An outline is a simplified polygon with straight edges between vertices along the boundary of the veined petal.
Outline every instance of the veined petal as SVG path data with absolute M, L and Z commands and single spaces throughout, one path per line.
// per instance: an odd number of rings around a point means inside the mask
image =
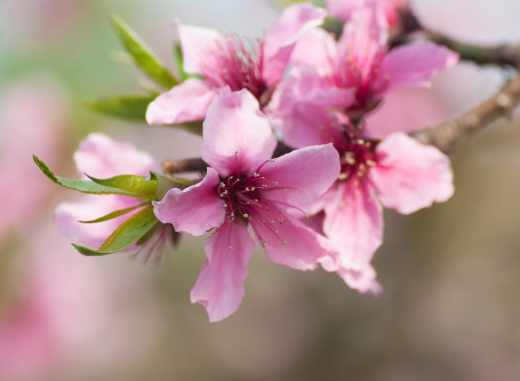
M 270 203 L 268 208 L 259 209 L 250 215 L 250 222 L 254 230 L 257 237 L 264 248 L 267 256 L 272 262 L 284 265 L 299 270 L 312 270 L 317 268 L 317 264 L 321 263 L 327 270 L 332 271 L 336 269 L 339 264 L 338 254 L 327 239 L 308 227 L 289 214 L 285 214 L 279 209 L 275 203 Z
M 277 84 L 281 79 L 285 70 L 296 43 L 301 34 L 307 30 L 317 27 L 322 24 L 326 15 L 326 11 L 307 3 L 300 3 L 290 6 L 284 10 L 275 24 L 265 35 L 261 45 L 262 73 L 265 82 L 270 86 Z
M 188 25 L 182 24 L 176 20 L 174 24 L 182 51 L 183 64 L 184 70 L 188 73 L 205 75 L 207 71 L 207 67 L 205 63 L 208 52 L 218 46 L 218 41 L 223 40 L 223 35 L 216 30 L 192 25 Z
M 264 197 L 274 201 L 280 201 L 288 205 L 293 205 L 299 208 L 314 202 L 329 189 L 339 176 L 340 168 L 339 155 L 332 144 L 317 146 L 312 146 L 296 150 L 277 158 L 271 160 L 263 165 L 258 174 L 265 177 L 268 185 L 261 193 Z
M 382 290 L 380 285 L 376 279 L 376 272 L 370 264 L 365 264 L 367 265 L 356 266 L 348 268 L 346 267 L 342 267 L 336 271 L 339 275 L 349 287 L 354 289 L 362 293 L 369 293 L 377 295 L 381 294 Z
M 374 91 L 383 94 L 400 88 L 417 87 L 426 87 L 430 86 L 430 79 L 435 73 L 446 69 L 454 65 L 458 62 L 459 58 L 458 54 L 444 47 L 428 41 L 414 43 L 407 45 L 394 48 L 385 56 L 374 84 Z
M 231 175 L 251 174 L 260 164 L 271 158 L 277 142 L 266 117 L 260 112 L 258 101 L 246 90 L 231 92 L 230 87 L 225 87 L 215 98 L 208 110 L 203 126 L 203 145 L 201 153 L 202 159 L 216 169 L 220 176 L 224 177 Z
M 163 125 L 164 124 L 176 124 L 191 121 L 201 120 L 205 118 L 207 110 L 216 93 L 216 89 L 207 81 L 194 78 L 190 78 L 182 83 L 174 87 L 166 93 L 161 94 L 153 101 L 149 104 L 146 114 L 146 119 L 149 124 Z
M 227 222 L 221 225 L 211 236 L 208 240 L 206 246 L 207 259 L 203 266 L 196 283 L 191 292 L 191 303 L 200 303 L 206 308 L 210 321 L 219 321 L 229 316 L 236 311 L 245 293 L 243 284 L 247 274 L 247 265 L 255 245 L 254 241 L 250 236 L 244 223 L 238 220 L 231 223 Z
M 421 144 L 412 138 L 402 133 L 396 133 L 390 135 L 377 146 L 376 151 L 377 164 L 370 172 L 372 180 L 377 189 L 381 202 L 387 207 L 395 209 L 401 213 L 408 214 L 429 206 L 434 202 L 444 202 L 452 196 L 454 189 L 452 182 L 452 171 L 448 157 L 434 147 Z
M 323 229 L 326 235 L 333 243 L 340 253 L 342 266 L 347 268 L 369 264 L 375 251 L 382 243 L 383 228 L 382 207 L 374 196 L 372 186 L 362 179 L 353 178 L 330 189 L 326 197 L 327 201 L 324 206 L 325 218 Z
M 190 234 L 196 236 L 200 236 L 212 228 L 220 226 L 224 221 L 224 201 L 218 197 L 217 188 L 220 180 L 216 171 L 212 168 L 208 168 L 206 176 L 202 181 L 183 190 L 175 188 L 170 189 L 161 201 L 153 202 L 155 214 L 160 221 L 164 223 L 171 223 L 177 232 Z
M 106 135 L 99 133 L 92 133 L 80 143 L 80 148 L 74 154 L 74 158 L 78 171 L 99 178 L 105 178 L 123 174 L 129 174 L 143 176 L 148 176 L 150 171 L 159 169 L 152 156 L 145 152 L 137 150 L 130 142 L 116 142 Z

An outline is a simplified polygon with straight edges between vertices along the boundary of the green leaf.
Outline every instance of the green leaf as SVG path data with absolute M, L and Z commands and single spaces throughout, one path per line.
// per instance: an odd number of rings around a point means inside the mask
M 115 117 L 141 121 L 145 121 L 145 116 L 148 105 L 155 99 L 155 96 L 141 95 L 124 95 L 124 96 L 104 98 L 86 103 L 86 106 L 92 110 L 103 114 Z
M 196 183 L 196 181 L 175 177 L 173 177 L 157 173 L 158 172 L 151 172 L 151 178 L 157 181 L 157 190 L 156 194 L 158 200 L 161 200 L 164 196 L 170 189 L 175 188 L 184 189 Z
M 52 181 L 66 188 L 79 191 L 84 193 L 95 194 L 115 194 L 139 198 L 146 199 L 154 199 L 155 195 L 142 194 L 128 191 L 118 188 L 107 186 L 90 181 L 69 179 L 57 176 L 40 160 L 35 156 L 33 154 L 33 160 L 42 172 Z
M 96 219 L 92 220 L 83 221 L 79 221 L 79 222 L 84 223 L 95 223 L 107 221 L 128 213 L 132 211 L 149 203 L 149 201 L 138 204 L 132 207 L 127 208 L 118 210 Z
M 170 88 L 178 84 L 178 82 L 157 58 L 152 53 L 149 47 L 141 39 L 123 20 L 116 16 L 111 16 L 110 18 L 115 31 L 119 39 L 126 50 L 133 58 L 136 64 L 146 75 L 157 83 L 169 89 Z
M 123 250 L 142 238 L 155 226 L 158 221 L 153 212 L 153 206 L 148 206 L 132 216 L 119 226 L 107 239 L 99 249 L 93 249 L 77 244 L 72 244 L 81 254 L 89 256 L 94 256 L 111 254 Z
M 301 0 L 269 0 L 276 6 L 282 9 L 294 4 L 299 3 L 306 2 L 310 2 L 316 4 L 318 4 L 323 3 L 323 2 L 319 0 L 315 1 Z
M 109 187 L 119 189 L 137 194 L 149 196 L 155 196 L 157 189 L 157 182 L 155 179 L 142 177 L 143 176 L 129 175 L 120 175 L 105 179 L 101 179 L 97 178 L 87 175 L 92 181 L 98 184 Z

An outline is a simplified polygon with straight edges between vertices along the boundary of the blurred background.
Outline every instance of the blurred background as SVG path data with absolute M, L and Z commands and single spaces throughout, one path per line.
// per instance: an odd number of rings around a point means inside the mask
M 183 131 L 115 120 L 93 114 L 82 105 L 94 98 L 138 91 L 136 70 L 113 59 L 120 47 L 106 16 L 114 13 L 125 19 L 172 68 L 173 19 L 239 33 L 256 40 L 275 20 L 279 10 L 265 0 L 7 0 L 0 0 L 0 381 L 93 380 L 281 380 L 456 381 L 520 380 L 520 119 L 501 120 L 461 146 L 453 156 L 456 192 L 452 200 L 406 217 L 386 210 L 385 241 L 373 260 L 385 293 L 380 297 L 361 295 L 347 288 L 340 278 L 322 271 L 300 272 L 272 264 L 258 250 L 250 261 L 245 298 L 236 314 L 222 322 L 210 324 L 202 306 L 190 304 L 189 294 L 204 260 L 204 239 L 184 237 L 168 262 L 156 267 L 120 253 L 100 258 L 83 257 L 73 249 L 68 238 L 59 235 L 53 223 L 53 210 L 60 202 L 78 199 L 78 193 L 62 190 L 42 176 L 30 158 L 35 153 L 60 175 L 77 177 L 71 155 L 88 133 L 101 130 L 116 139 L 130 141 L 159 160 L 198 156 L 201 140 Z M 437 77 L 433 89 L 398 93 L 391 98 L 394 112 L 379 118 L 389 124 L 432 123 L 470 108 L 494 93 L 505 80 L 500 70 L 463 63 Z M 520 43 L 520 3 L 516 0 L 414 0 L 411 5 L 426 26 L 468 42 L 484 44 Z

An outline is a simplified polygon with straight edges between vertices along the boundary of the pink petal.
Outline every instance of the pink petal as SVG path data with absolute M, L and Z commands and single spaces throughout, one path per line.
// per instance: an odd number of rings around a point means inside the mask
M 206 309 L 211 322 L 219 321 L 229 316 L 236 311 L 245 293 L 243 284 L 247 274 L 247 264 L 255 246 L 254 241 L 250 236 L 244 223 L 238 220 L 232 223 L 225 222 L 216 230 L 208 240 L 206 246 L 207 259 L 203 266 L 196 283 L 191 292 L 191 303 L 201 303 Z
M 129 174 L 143 176 L 148 176 L 150 171 L 158 169 L 158 166 L 152 156 L 145 152 L 137 150 L 130 142 L 116 142 L 104 134 L 98 133 L 90 134 L 90 135 L 80 143 L 80 148 L 75 152 L 74 157 L 78 171 L 93 176 L 101 178 L 105 178 L 123 174 Z
M 370 1 L 353 12 L 351 22 L 347 23 L 345 26 L 339 42 L 340 56 L 347 60 L 351 60 L 358 71 L 364 75 L 370 73 L 379 60 L 381 55 L 386 51 L 386 46 L 388 38 L 388 26 L 386 22 L 382 8 L 376 1 Z
M 408 214 L 429 206 L 434 202 L 444 202 L 452 196 L 454 189 L 452 182 L 452 172 L 449 159 L 435 147 L 421 144 L 412 138 L 402 133 L 396 133 L 390 135 L 377 146 L 376 151 L 378 165 L 372 168 L 371 177 L 378 191 L 380 200 L 386 207 L 393 208 L 404 214 Z
M 428 41 L 418 42 L 392 49 L 385 57 L 380 68 L 379 74 L 374 84 L 374 90 L 383 94 L 400 88 L 415 87 L 426 87 L 430 86 L 430 79 L 435 73 L 446 69 L 454 65 L 458 62 L 459 58 L 458 54 L 444 47 Z
M 380 284 L 376 281 L 376 272 L 370 264 L 366 264 L 368 265 L 356 266 L 349 268 L 344 267 L 337 270 L 338 275 L 340 276 L 349 287 L 355 289 L 361 293 L 369 293 L 377 295 L 380 295 L 382 291 Z
M 339 19 L 345 21 L 350 20 L 352 12 L 363 5 L 365 2 L 365 0 L 324 0 L 328 11 L 331 16 Z
M 208 54 L 208 50 L 213 49 L 218 46 L 218 42 L 224 37 L 221 33 L 213 29 L 190 25 L 185 25 L 181 24 L 177 21 L 175 21 L 174 26 L 176 30 L 182 52 L 183 64 L 184 70 L 189 73 L 205 75 L 207 71 L 205 60 Z
M 370 262 L 374 252 L 382 242 L 383 228 L 382 207 L 374 196 L 372 187 L 362 179 L 353 178 L 332 188 L 325 197 L 324 201 L 325 219 L 323 229 L 326 235 L 332 242 L 340 253 L 342 266 L 348 268 L 355 266 L 364 266 Z
M 337 48 L 337 43 L 334 38 L 334 36 L 323 29 L 319 28 L 314 28 L 306 31 L 299 39 L 290 58 L 291 65 L 296 66 L 307 65 L 320 72 L 326 73 L 332 71 L 338 55 Z
M 168 124 L 176 124 L 191 121 L 201 120 L 205 118 L 207 110 L 217 91 L 206 81 L 194 78 L 190 78 L 174 87 L 169 91 L 160 95 L 153 101 L 149 105 L 146 112 L 146 119 L 149 124 L 155 124 L 159 125 Z
M 234 93 L 226 86 L 215 98 L 208 110 L 203 126 L 203 145 L 201 155 L 202 159 L 212 166 L 223 177 L 233 174 L 251 174 L 262 163 L 271 158 L 277 142 L 266 117 L 260 112 L 258 101 L 246 89 Z
M 354 99 L 354 93 L 349 89 L 342 89 L 332 86 L 325 77 L 318 76 L 314 71 L 300 70 L 293 70 L 291 78 L 281 83 L 276 89 L 266 110 L 273 124 L 281 132 L 283 142 L 292 147 L 300 148 L 312 145 L 343 141 L 344 139 L 341 129 L 341 119 L 335 110 L 346 108 L 351 105 Z
M 196 236 L 200 236 L 212 228 L 220 226 L 224 221 L 224 201 L 218 197 L 216 189 L 220 181 L 218 174 L 213 168 L 207 168 L 207 174 L 202 181 L 181 191 L 180 189 L 173 188 L 168 191 L 161 201 L 153 202 L 155 214 L 160 221 L 164 223 L 171 223 L 177 232 L 190 234 Z
M 266 255 L 272 262 L 284 265 L 299 270 L 312 270 L 317 268 L 317 264 L 321 262 L 330 272 L 338 268 L 338 260 L 337 253 L 332 247 L 331 243 L 324 237 L 302 223 L 292 216 L 283 213 L 277 207 L 275 203 L 271 203 L 267 209 L 259 209 L 250 216 L 250 222 L 258 239 L 266 251 Z
M 86 246 L 95 248 L 100 247 L 107 238 L 129 215 L 125 215 L 111 220 L 93 224 L 87 224 L 79 222 L 97 219 L 116 210 L 127 208 L 139 204 L 141 200 L 124 196 L 112 195 L 106 195 L 98 196 L 88 195 L 75 202 L 65 203 L 60 204 L 55 210 L 55 222 L 57 227 L 61 234 L 72 238 L 74 241 Z
M 287 204 L 301 207 L 315 201 L 326 192 L 338 177 L 340 169 L 339 155 L 331 143 L 326 145 L 306 147 L 271 160 L 261 167 L 258 175 L 266 177 L 267 184 L 274 184 L 267 187 L 262 193 L 263 196 L 274 201 L 281 201 Z
M 382 139 L 394 132 L 403 132 L 407 133 L 419 130 L 432 125 L 439 123 L 448 118 L 449 114 L 448 106 L 438 94 L 433 89 L 417 88 L 411 89 L 402 89 L 391 93 L 385 96 L 381 105 L 378 109 L 368 115 L 365 126 L 363 130 L 363 135 L 368 138 L 375 139 Z
M 272 86 L 277 84 L 282 78 L 296 42 L 302 33 L 310 29 L 317 27 L 322 24 L 326 15 L 326 11 L 306 3 L 300 3 L 289 7 L 284 10 L 275 24 L 266 34 L 262 42 L 261 49 L 262 69 L 263 67 L 262 76 L 267 85 Z

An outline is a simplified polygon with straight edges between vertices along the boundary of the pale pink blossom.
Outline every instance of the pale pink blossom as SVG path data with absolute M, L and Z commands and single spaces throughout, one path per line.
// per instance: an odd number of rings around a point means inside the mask
M 339 164 L 337 152 L 331 145 L 313 146 L 298 150 L 271 160 L 277 141 L 265 116 L 260 112 L 258 101 L 246 90 L 234 92 L 225 87 L 210 106 L 204 123 L 202 157 L 210 166 L 204 179 L 197 184 L 183 190 L 172 188 L 160 202 L 154 202 L 156 215 L 161 222 L 173 224 L 176 231 L 197 236 L 215 228 L 206 245 L 207 260 L 191 293 L 191 300 L 205 306 L 211 321 L 217 321 L 227 317 L 237 309 L 244 294 L 243 284 L 247 274 L 247 264 L 255 245 L 248 231 L 249 227 L 271 261 L 300 270 L 313 270 L 319 262 L 328 269 L 336 270 L 336 253 L 328 248 L 328 243 L 325 238 L 303 224 L 293 215 L 301 210 L 301 205 L 307 205 L 324 193 L 338 176 Z
M 290 78 L 278 86 L 266 111 L 280 130 L 285 143 L 296 148 L 307 145 L 302 141 L 302 136 L 316 135 L 324 124 L 333 124 L 335 129 L 348 122 L 349 118 L 354 120 L 371 111 L 384 101 L 384 96 L 399 89 L 426 87 L 430 86 L 430 78 L 437 72 L 453 66 L 458 60 L 458 55 L 444 47 L 426 41 L 413 43 L 388 50 L 387 41 L 387 27 L 380 8 L 374 2 L 356 10 L 338 42 L 327 32 L 317 29 L 308 31 L 300 40 L 291 59 L 298 68 L 294 69 Z M 319 95 L 318 102 L 311 99 Z M 313 107 L 313 112 L 309 112 L 309 107 Z
M 18 228 L 26 221 L 34 218 L 36 214 L 44 208 L 51 194 L 52 184 L 40 175 L 38 169 L 32 160 L 32 155 L 36 154 L 47 158 L 50 165 L 55 166 L 62 160 L 60 148 L 64 141 L 66 123 L 67 119 L 66 102 L 61 88 L 51 81 L 45 80 L 31 80 L 10 85 L 4 88 L 0 94 L 0 176 L 3 184 L 0 188 L 0 243 L 3 238 L 8 236 L 10 231 Z
M 222 87 L 229 86 L 234 92 L 245 88 L 258 99 L 263 107 L 268 102 L 274 87 L 280 82 L 298 38 L 304 31 L 317 27 L 323 22 L 326 12 L 309 4 L 296 4 L 284 10 L 277 21 L 265 34 L 256 52 L 252 51 L 237 37 L 227 36 L 215 30 L 176 23 L 177 32 L 182 51 L 184 70 L 189 73 L 198 75 L 203 78 L 190 78 L 158 97 L 148 107 L 146 118 L 149 124 L 171 124 L 204 119 L 207 109 L 213 98 Z
M 106 239 L 129 215 L 124 215 L 107 221 L 91 224 L 86 224 L 78 221 L 86 221 L 93 220 L 118 210 L 128 208 L 142 203 L 142 199 L 118 195 L 85 195 L 82 199 L 73 202 L 63 203 L 56 208 L 55 217 L 58 228 L 63 234 L 73 238 L 76 242 L 89 247 L 100 247 Z M 80 149 L 74 153 L 74 158 L 78 171 L 83 174 L 87 174 L 99 178 L 105 178 L 125 174 L 148 176 L 150 172 L 158 169 L 158 165 L 152 156 L 145 152 L 139 151 L 129 142 L 116 142 L 104 134 L 96 133 L 90 135 L 80 143 Z
M 429 206 L 434 202 L 444 202 L 453 195 L 452 174 L 449 159 L 435 147 L 423 145 L 403 133 L 392 133 L 380 142 L 353 137 L 342 145 L 340 152 L 342 168 L 340 177 L 315 206 L 317 211 L 323 209 L 325 213 L 323 232 L 333 243 L 341 256 L 341 267 L 338 272 L 348 285 L 362 292 L 379 292 L 380 288 L 375 279 L 375 273 L 370 264 L 373 254 L 382 242 L 383 232 L 382 206 L 394 209 L 403 214 L 408 214 Z

